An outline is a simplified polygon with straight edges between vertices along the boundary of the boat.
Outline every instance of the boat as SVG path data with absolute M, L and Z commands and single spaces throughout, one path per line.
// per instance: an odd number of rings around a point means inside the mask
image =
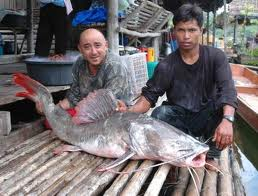
M 258 131 L 258 74 L 254 71 L 241 64 L 230 64 L 232 72 L 234 82 L 237 90 L 238 106 L 237 112 L 257 133 Z

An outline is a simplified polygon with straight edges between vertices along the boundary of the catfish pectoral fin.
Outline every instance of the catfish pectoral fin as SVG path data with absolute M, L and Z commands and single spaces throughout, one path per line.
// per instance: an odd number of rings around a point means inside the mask
M 78 151 L 83 151 L 80 147 L 71 145 L 64 144 L 58 147 L 53 150 L 53 154 L 57 155 L 61 155 L 63 152 L 67 152 L 67 151 L 71 152 Z
M 117 159 L 109 164 L 105 166 L 99 166 L 101 167 L 97 168 L 98 169 L 96 170 L 101 172 L 109 170 L 121 164 L 132 157 L 136 154 L 134 151 L 127 151 L 127 152 Z

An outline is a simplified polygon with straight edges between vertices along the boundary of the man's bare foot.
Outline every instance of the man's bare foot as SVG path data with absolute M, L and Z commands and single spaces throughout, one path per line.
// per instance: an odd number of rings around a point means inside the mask
M 52 54 L 54 55 L 50 55 L 49 58 L 51 60 L 63 60 L 64 59 L 64 55 L 62 54 Z
M 220 170 L 220 165 L 219 167 L 218 159 L 214 158 L 208 158 L 207 157 L 206 162 L 205 168 L 211 171 L 216 171 L 216 172 Z

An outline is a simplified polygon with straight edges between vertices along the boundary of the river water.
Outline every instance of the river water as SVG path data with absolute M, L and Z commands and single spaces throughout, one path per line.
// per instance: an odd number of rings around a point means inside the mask
M 258 133 L 253 130 L 245 121 L 238 116 L 235 124 L 234 125 L 234 133 L 235 145 L 234 147 L 236 158 L 238 162 L 240 167 L 241 173 L 240 173 L 245 190 L 247 196 L 257 196 L 258 194 Z

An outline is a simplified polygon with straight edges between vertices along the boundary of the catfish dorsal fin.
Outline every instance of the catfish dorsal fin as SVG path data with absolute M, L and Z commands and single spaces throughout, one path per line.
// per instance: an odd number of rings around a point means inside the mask
M 110 90 L 106 89 L 100 89 L 93 92 L 89 93 L 87 97 L 80 101 L 75 108 L 76 112 L 76 114 L 73 118 L 73 122 L 76 124 L 81 124 L 94 122 L 99 120 L 104 119 L 111 115 L 116 110 L 117 102 L 117 101 L 113 94 Z

